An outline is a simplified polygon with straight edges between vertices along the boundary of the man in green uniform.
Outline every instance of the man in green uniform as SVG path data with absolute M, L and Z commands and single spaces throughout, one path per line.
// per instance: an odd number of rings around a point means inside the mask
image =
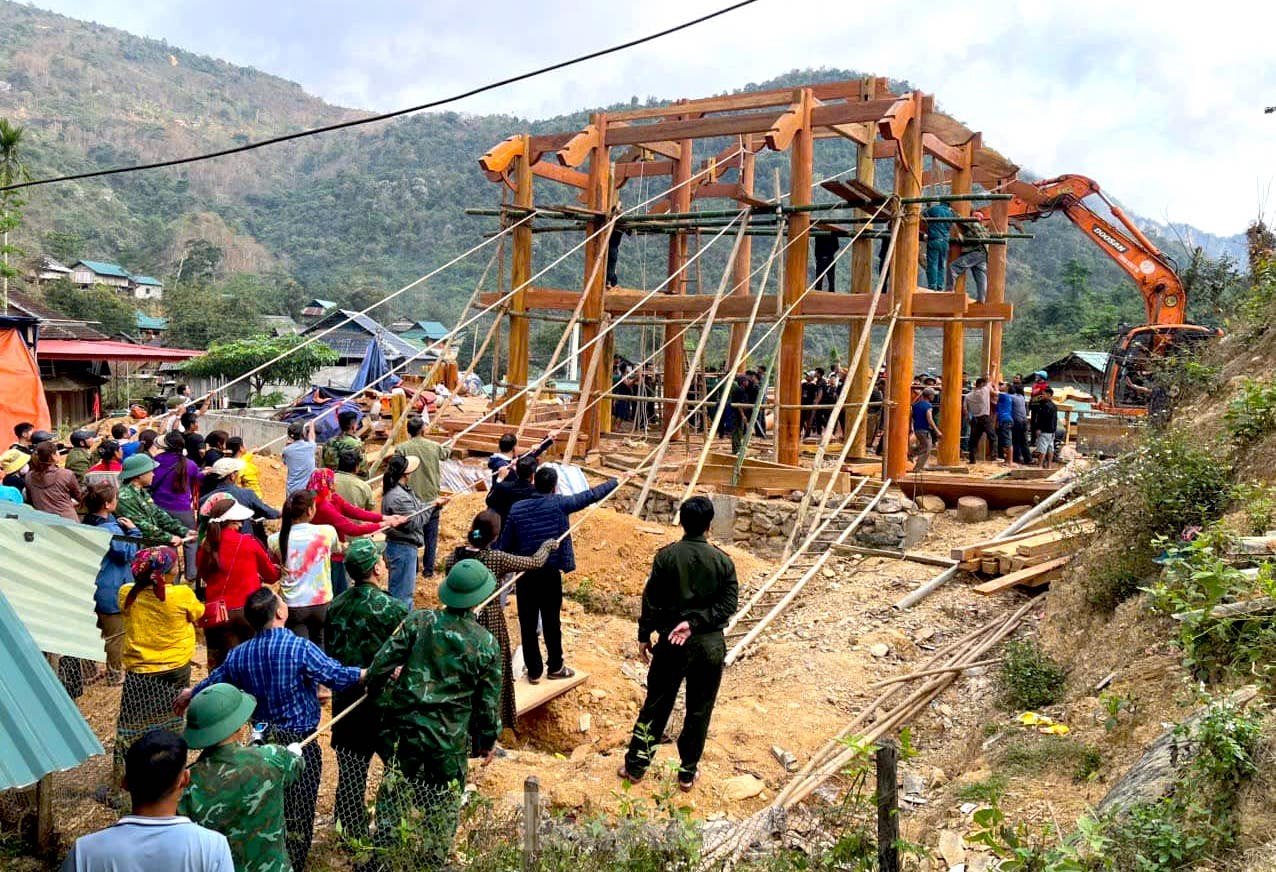
M 190 784 L 178 806 L 179 813 L 227 837 L 237 872 L 289 872 L 291 868 L 287 849 L 284 807 L 285 787 L 297 779 L 303 767 L 300 746 L 281 747 L 277 745 L 245 746 L 241 743 L 246 736 L 257 699 L 229 684 L 213 684 L 194 697 L 189 706 L 184 737 L 192 749 L 205 749 L 190 769 Z
M 352 586 L 331 601 L 326 616 L 325 636 L 329 655 L 347 665 L 370 667 L 377 653 L 408 615 L 409 609 L 377 585 L 383 574 L 380 566 L 383 547 L 364 537 L 353 539 L 345 551 L 345 566 Z M 369 765 L 377 748 L 380 720 L 377 706 L 369 701 L 333 726 L 331 744 L 337 759 L 339 771 L 335 815 L 343 837 L 350 839 L 367 839 L 368 825 L 365 798 Z M 363 696 L 360 687 L 334 694 L 332 712 L 335 717 Z
M 423 419 L 413 415 L 406 424 L 409 439 L 398 446 L 396 453 L 420 458 L 420 462 L 416 470 L 408 475 L 407 481 L 411 490 L 422 503 L 428 504 L 439 498 L 440 492 L 441 462 L 449 458 L 451 453 L 449 449 L 422 436 L 425 425 Z M 433 576 L 437 560 L 437 545 L 440 513 L 435 511 L 426 523 L 424 534 L 424 553 L 422 563 L 422 576 L 426 578 Z
M 90 450 L 90 441 L 94 435 L 93 431 L 83 430 L 76 430 L 70 434 L 70 440 L 72 447 L 68 453 L 64 462 L 64 467 L 74 473 L 81 487 L 85 486 L 85 475 L 89 469 L 95 462 Z
M 324 466 L 334 470 L 338 469 L 339 459 L 343 452 L 354 451 L 361 459 L 363 455 L 363 443 L 354 433 L 357 426 L 359 417 L 358 413 L 352 410 L 345 410 L 338 413 L 339 435 L 328 441 L 324 447 L 322 454 L 322 461 Z M 361 461 L 360 467 L 364 466 Z
M 138 453 L 126 459 L 119 474 L 119 490 L 116 516 L 129 519 L 137 528 L 143 537 L 157 543 L 166 539 L 174 546 L 178 546 L 190 532 L 179 520 L 155 504 L 148 489 L 153 479 L 157 462 L 145 453 Z
M 438 869 L 446 863 L 457 826 L 461 794 L 467 776 L 469 736 L 475 736 L 474 755 L 490 761 L 501 726 L 499 712 L 502 665 L 498 644 L 490 633 L 478 624 L 473 609 L 493 593 L 497 584 L 491 572 L 477 560 L 467 559 L 457 562 L 438 589 L 444 609 L 413 611 L 377 654 L 366 676 L 369 693 L 377 700 L 382 719 L 378 752 L 388 767 L 376 799 L 377 844 L 388 851 L 412 851 L 422 868 Z M 422 826 L 412 828 L 413 845 L 395 844 L 392 840 L 404 838 L 398 823 L 416 807 L 422 815 Z
M 686 681 L 686 716 L 677 744 L 681 762 L 678 776 L 679 788 L 688 792 L 694 785 L 722 675 L 725 653 L 723 630 L 738 606 L 738 585 L 733 561 L 704 538 L 715 513 L 710 499 L 698 495 L 683 503 L 679 512 L 684 538 L 658 551 L 643 596 L 637 636 L 644 656 L 651 659 L 647 680 L 647 697 L 637 719 L 629 749 L 618 774 L 629 781 L 640 781 L 652 761 L 656 745 L 663 734 L 681 684 Z M 651 634 L 657 632 L 657 642 L 652 647 Z

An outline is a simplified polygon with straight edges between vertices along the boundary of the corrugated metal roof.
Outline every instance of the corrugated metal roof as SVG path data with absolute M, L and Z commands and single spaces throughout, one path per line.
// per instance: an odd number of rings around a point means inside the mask
M 106 334 L 90 326 L 84 321 L 72 318 L 49 308 L 23 293 L 10 288 L 8 301 L 10 308 L 41 320 L 40 331 L 40 339 L 79 339 L 94 340 L 107 339 Z
M 32 509 L 28 505 L 0 504 L 0 554 L 5 555 L 0 567 L 0 592 L 5 596 L 42 651 L 104 661 L 103 645 L 95 622 L 94 595 L 97 572 L 110 541 L 110 534 L 96 528 Z
M 101 262 L 86 260 L 79 260 L 76 265 L 83 265 L 87 267 L 96 274 L 118 277 L 127 279 L 131 277 L 128 272 L 118 265 L 106 262 Z
M 449 332 L 447 327 L 439 321 L 416 321 L 408 329 L 401 331 L 400 336 L 407 338 L 423 338 L 433 341 L 443 339 Z
M 1108 362 L 1109 356 L 1108 352 L 1088 351 L 1074 351 L 1073 354 L 1100 372 L 1105 371 Z
M 130 278 L 136 283 L 140 285 L 158 286 L 162 286 L 162 283 L 157 279 L 153 277 L 144 275 L 131 275 Z
M 43 656 L 38 645 L 4 595 L 0 593 L 0 674 L 5 678 L 0 683 L 0 790 L 24 787 L 35 783 L 49 773 L 73 768 L 90 757 L 104 753 L 103 747 Z
M 383 352 L 390 362 L 417 355 L 422 346 L 394 334 L 373 318 L 352 310 L 336 310 L 310 327 L 302 335 L 322 331 L 333 321 L 349 319 L 345 327 L 360 330 L 367 335 L 358 340 L 348 335 L 342 336 L 342 329 L 329 334 L 320 341 L 332 348 L 344 357 L 362 357 L 367 345 L 367 338 L 379 335 Z
M 166 330 L 168 327 L 168 319 L 161 317 L 156 317 L 137 311 L 135 314 L 135 325 L 137 329 L 152 330 Z

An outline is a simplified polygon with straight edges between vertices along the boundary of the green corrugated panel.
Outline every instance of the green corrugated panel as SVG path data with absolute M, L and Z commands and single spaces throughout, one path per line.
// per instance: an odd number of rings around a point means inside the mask
M 104 649 L 96 624 L 94 593 L 97 572 L 110 541 L 110 533 L 23 506 L 0 502 L 0 589 L 42 651 L 104 661 Z
M 73 768 L 92 756 L 104 753 L 104 749 L 42 655 L 39 647 L 4 595 L 0 594 L 0 790 L 29 786 L 49 773 Z

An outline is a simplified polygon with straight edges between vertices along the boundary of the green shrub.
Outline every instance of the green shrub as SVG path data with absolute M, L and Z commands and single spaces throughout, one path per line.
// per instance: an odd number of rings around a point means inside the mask
M 1223 419 L 1230 439 L 1235 447 L 1245 447 L 1261 440 L 1276 430 L 1276 383 L 1269 380 L 1260 381 L 1247 378 L 1242 383 L 1240 390 L 1229 403 Z
M 1049 705 L 1062 698 L 1066 673 L 1062 666 L 1044 652 L 1036 640 L 1029 638 L 1006 643 L 1005 661 L 1000 674 L 1000 681 L 1003 701 L 1007 708 L 1029 710 Z
M 1272 529 L 1276 519 L 1276 487 L 1257 481 L 1252 481 L 1237 485 L 1235 493 L 1237 500 L 1241 503 L 1245 518 L 1245 535 L 1260 535 Z

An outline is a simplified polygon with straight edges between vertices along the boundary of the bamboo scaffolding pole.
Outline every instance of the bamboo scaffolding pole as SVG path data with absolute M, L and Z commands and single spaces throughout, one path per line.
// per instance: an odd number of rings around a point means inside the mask
M 735 268 L 735 260 L 740 250 L 744 237 L 743 233 L 737 233 L 733 248 L 717 288 L 698 342 L 684 378 L 672 414 L 674 418 L 680 417 L 701 362 L 710 337 L 718 309 L 730 288 Z M 631 511 L 633 517 L 639 517 L 669 445 L 680 430 L 667 426 L 664 437 L 658 445 L 652 471 L 648 475 Z M 740 230 L 747 229 L 747 215 L 740 225 Z
M 822 551 L 812 565 L 762 619 L 728 650 L 724 660 L 724 665 L 729 666 L 747 649 L 777 616 L 783 612 L 810 580 L 827 562 L 832 552 L 830 548 Z M 839 534 L 834 544 L 842 544 L 849 535 L 854 532 L 885 494 L 891 483 L 888 479 L 881 486 L 873 498 Z
M 922 670 L 894 677 L 868 685 L 868 689 L 873 690 L 899 683 L 951 672 L 960 672 L 971 668 L 995 665 L 1004 662 L 1004 658 L 993 658 L 970 663 Z

